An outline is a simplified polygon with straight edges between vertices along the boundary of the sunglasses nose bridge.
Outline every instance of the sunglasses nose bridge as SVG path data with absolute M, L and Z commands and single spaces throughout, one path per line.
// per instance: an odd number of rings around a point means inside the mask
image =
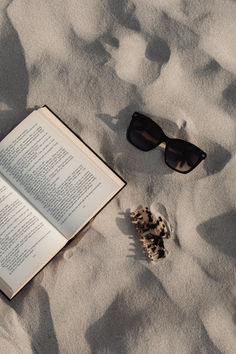
M 162 141 L 156 146 L 163 151 L 165 153 L 166 148 L 166 144 L 165 141 Z
M 163 142 L 167 145 L 171 139 L 170 137 L 169 139 L 168 135 L 167 137 L 163 131 L 162 138 L 162 142 Z
M 158 142 L 156 146 L 157 147 L 161 148 L 164 152 L 165 150 L 167 145 L 170 139 L 169 140 L 168 135 L 167 137 L 161 128 L 161 130 L 162 132 L 160 138 L 159 136 Z

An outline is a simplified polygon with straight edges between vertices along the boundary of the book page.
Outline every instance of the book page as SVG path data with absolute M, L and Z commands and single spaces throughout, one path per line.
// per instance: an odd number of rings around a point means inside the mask
M 104 205 L 120 190 L 121 185 L 93 161 L 83 150 L 76 146 L 63 131 L 58 128 L 57 124 L 53 124 L 51 120 L 39 112 L 34 111 L 0 143 L 0 172 L 45 216 L 66 238 L 70 238 Z M 60 123 L 65 131 L 69 130 Z M 54 121 L 59 122 L 56 117 Z
M 0 176 L 0 283 L 7 284 L 10 289 L 12 289 L 12 294 L 20 288 L 36 273 L 66 244 L 67 240 L 46 220 L 19 194 L 12 188 L 2 176 Z

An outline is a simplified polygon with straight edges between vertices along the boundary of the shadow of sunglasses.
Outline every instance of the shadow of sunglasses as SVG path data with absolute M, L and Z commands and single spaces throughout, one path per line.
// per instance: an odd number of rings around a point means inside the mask
M 185 174 L 191 172 L 201 161 L 207 157 L 207 154 L 202 150 L 193 144 L 189 142 L 185 141 L 181 139 L 174 139 L 167 136 L 163 131 L 160 126 L 151 119 L 140 113 L 134 112 L 132 119 L 129 126 L 127 130 L 127 138 L 130 143 L 139 149 L 143 151 L 149 151 L 155 148 L 162 143 L 166 143 L 165 152 L 165 161 L 168 166 L 172 169 L 178 172 Z

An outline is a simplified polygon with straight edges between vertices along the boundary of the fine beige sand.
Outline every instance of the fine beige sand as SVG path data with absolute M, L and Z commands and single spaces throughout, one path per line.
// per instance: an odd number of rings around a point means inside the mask
M 0 293 L 0 353 L 15 354 L 21 353 L 132 354 L 236 354 L 235 309 L 236 281 L 235 277 L 236 233 L 236 1 L 230 0 L 0 0 L 0 140 L 36 106 L 48 105 L 128 182 L 127 187 L 100 213 L 87 233 L 80 242 L 76 239 L 65 249 L 10 302 Z M 125 133 L 134 110 L 145 113 L 162 126 L 167 135 L 191 141 L 207 152 L 208 158 L 187 176 L 172 171 L 165 165 L 162 150 L 158 149 L 148 152 L 139 151 L 127 142 Z M 140 205 L 149 206 L 153 212 L 161 212 L 172 226 L 172 237 L 164 243 L 170 252 L 166 259 L 154 264 L 143 255 L 128 213 Z

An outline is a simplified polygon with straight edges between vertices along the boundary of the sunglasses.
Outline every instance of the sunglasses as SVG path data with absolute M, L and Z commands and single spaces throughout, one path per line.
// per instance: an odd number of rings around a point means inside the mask
M 127 137 L 128 141 L 141 150 L 148 151 L 153 149 L 163 142 L 167 143 L 166 144 L 165 151 L 165 161 L 168 166 L 172 169 L 176 171 L 184 174 L 188 173 L 194 169 L 201 161 L 207 157 L 207 154 L 195 145 L 183 140 L 170 138 L 164 133 L 160 126 L 151 119 L 140 113 L 135 112 L 132 117 L 130 124 L 127 131 Z

